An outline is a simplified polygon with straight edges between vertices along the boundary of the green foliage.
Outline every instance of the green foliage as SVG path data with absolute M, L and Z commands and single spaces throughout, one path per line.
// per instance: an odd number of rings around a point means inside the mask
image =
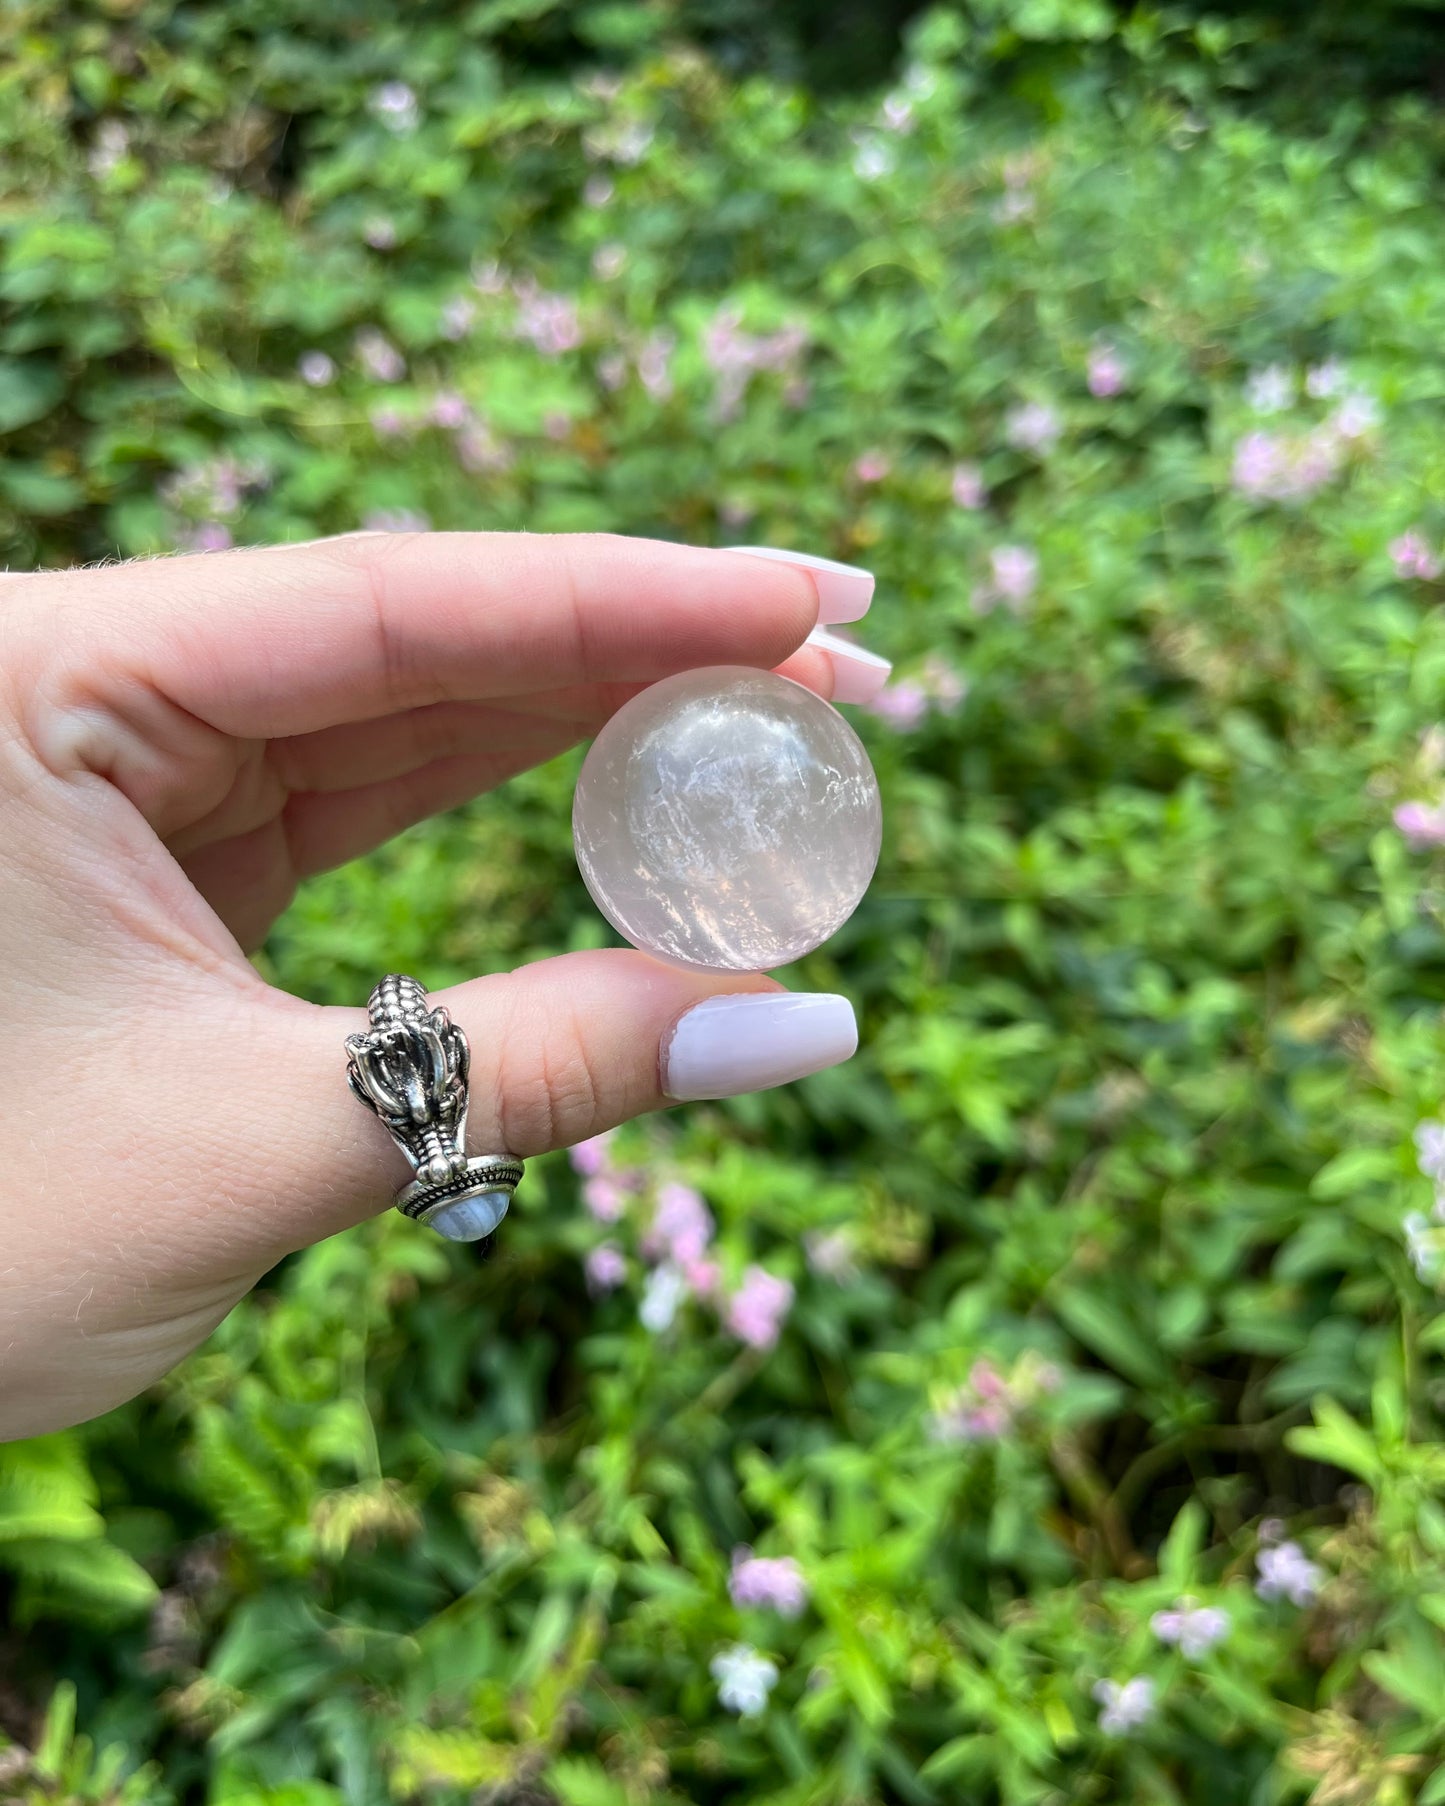
M 896 659 L 919 718 L 864 721 L 887 801 L 885 859 L 866 905 L 792 980 L 858 1000 L 859 1059 L 792 1088 L 627 1130 L 608 1154 L 646 1188 L 611 1232 L 591 1220 L 565 1158 L 535 1163 L 494 1259 L 440 1245 L 394 1216 L 287 1261 L 157 1393 L 81 1431 L 0 1458 L 0 1569 L 12 1577 L 33 1721 L 14 1723 L 19 1796 L 361 1806 L 416 1800 L 1196 1806 L 1445 1799 L 1441 1252 L 1410 1136 L 1444 1091 L 1445 927 L 1438 865 L 1391 826 L 1396 804 L 1440 802 L 1445 623 L 1430 557 L 1445 535 L 1445 289 L 1438 117 L 1414 103 L 1291 133 L 1240 106 L 1260 71 L 1234 29 L 1077 1 L 929 13 L 892 93 L 834 101 L 722 71 L 660 6 L 437 5 L 379 22 L 339 5 L 73 9 L 33 0 L 0 81 L 0 529 L 14 565 L 312 536 L 404 510 L 444 527 L 589 528 L 799 546 L 878 570 L 868 641 Z M 270 977 L 318 999 L 356 1002 L 385 968 L 437 983 L 606 939 L 570 862 L 571 756 L 306 888 L 262 956 Z M 638 1321 L 650 1195 L 671 1180 L 706 1196 L 724 1289 L 757 1264 L 797 1289 L 777 1347 L 747 1348 L 700 1299 L 656 1335 Z M 798 1561 L 810 1598 L 796 1619 L 730 1600 L 733 1549 Z M 780 1675 L 759 1716 L 723 1709 L 711 1663 L 737 1641 L 763 1650 Z M 1152 1622 L 1184 1601 L 1229 1615 L 1227 1635 L 1193 1658 Z M 590 1295 L 581 1263 L 608 1233 L 628 1266 L 619 1290 Z M 1110 1735 L 1108 1687 L 1152 1680 L 1154 1712 Z M 1299 1601 L 1254 1589 L 1291 1541 Z M 564 73 L 578 44 L 622 73 Z M 1424 548 L 1412 577 L 1389 547 L 1412 529 Z

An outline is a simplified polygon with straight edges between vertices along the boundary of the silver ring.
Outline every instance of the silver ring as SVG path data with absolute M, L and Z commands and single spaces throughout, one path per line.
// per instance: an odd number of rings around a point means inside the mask
M 465 1035 L 443 1008 L 431 1008 L 424 988 L 412 978 L 395 974 L 386 976 L 372 992 L 368 1007 L 370 1029 L 347 1038 L 348 1082 L 356 1097 L 379 1118 L 407 1159 L 416 1177 L 396 1195 L 395 1208 L 454 1242 L 478 1241 L 491 1234 L 505 1215 L 524 1170 L 524 1161 L 506 1152 L 467 1158 L 464 1139 L 468 1104 L 469 1047 Z

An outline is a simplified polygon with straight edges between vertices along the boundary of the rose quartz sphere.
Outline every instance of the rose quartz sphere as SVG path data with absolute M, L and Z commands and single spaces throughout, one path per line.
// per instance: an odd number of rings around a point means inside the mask
M 840 715 L 811 691 L 773 673 L 726 666 L 691 671 L 660 681 L 627 703 L 601 730 L 585 761 L 574 796 L 573 829 L 578 863 L 589 892 L 608 921 L 634 946 L 673 963 L 712 969 L 767 970 L 792 962 L 827 940 L 858 906 L 875 868 L 880 847 L 881 809 L 876 779 L 861 742 Z

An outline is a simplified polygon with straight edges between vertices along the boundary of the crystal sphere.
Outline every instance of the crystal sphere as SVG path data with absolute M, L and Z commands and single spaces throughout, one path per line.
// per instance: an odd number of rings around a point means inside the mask
M 578 863 L 589 892 L 606 919 L 634 946 L 673 963 L 710 969 L 767 970 L 797 960 L 833 934 L 861 901 L 878 860 L 882 813 L 876 779 L 861 742 L 840 715 L 811 691 L 771 672 L 722 665 L 673 675 L 634 697 L 603 726 L 585 760 L 574 797 L 573 830 Z

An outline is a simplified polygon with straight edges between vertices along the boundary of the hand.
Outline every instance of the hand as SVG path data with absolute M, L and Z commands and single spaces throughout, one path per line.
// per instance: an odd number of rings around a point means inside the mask
M 267 987 L 246 959 L 304 876 L 359 855 L 409 824 L 459 803 L 590 733 L 640 687 L 674 671 L 714 663 L 778 666 L 823 694 L 862 700 L 887 668 L 813 628 L 817 619 L 854 619 L 868 605 L 866 574 L 611 537 L 437 534 L 352 536 L 313 544 L 0 580 L 0 810 L 6 866 L 0 893 L 0 1006 L 7 1106 L 0 1118 L 0 1438 L 28 1435 L 93 1416 L 133 1395 L 196 1346 L 277 1258 L 384 1209 L 408 1171 L 384 1131 L 346 1091 L 343 1040 L 366 1023 L 362 1010 L 317 1008 Z M 673 1097 L 720 1096 L 790 1079 L 852 1053 L 852 1012 L 842 998 L 792 998 L 764 977 L 690 974 L 620 949 L 555 959 L 436 994 L 472 1040 L 470 1146 L 529 1155 L 573 1143 Z

